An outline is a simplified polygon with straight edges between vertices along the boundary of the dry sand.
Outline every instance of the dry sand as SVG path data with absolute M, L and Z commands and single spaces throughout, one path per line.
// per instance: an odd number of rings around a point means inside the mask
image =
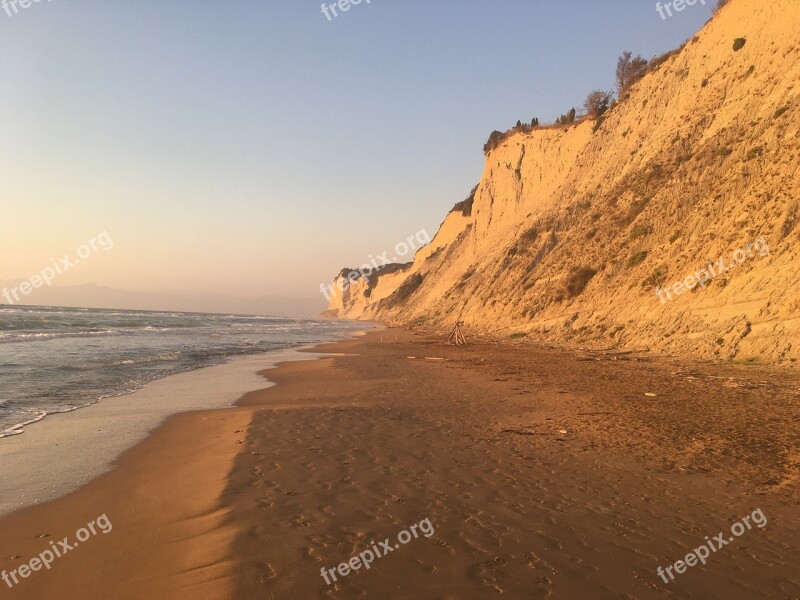
M 628 354 L 609 354 L 478 344 L 454 348 L 394 330 L 316 348 L 344 354 L 333 358 L 287 363 L 264 374 L 279 385 L 244 396 L 238 408 L 176 415 L 118 461 L 118 468 L 65 498 L 15 513 L 1 520 L 0 569 L 12 569 L 103 512 L 115 526 L 109 534 L 98 535 L 12 589 L 1 588 L 7 598 L 484 598 L 500 596 L 514 598 L 800 598 L 798 500 L 800 376 L 762 367 L 691 364 Z M 764 528 L 753 528 L 667 585 L 655 574 L 758 507 L 769 521 Z M 319 574 L 322 567 L 332 568 L 387 537 L 394 543 L 399 532 L 427 517 L 434 530 L 328 587 Z

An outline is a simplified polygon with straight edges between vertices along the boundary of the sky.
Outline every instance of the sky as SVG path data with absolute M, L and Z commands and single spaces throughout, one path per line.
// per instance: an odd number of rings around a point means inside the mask
M 93 284 L 138 291 L 183 290 L 238 296 L 321 297 L 319 288 L 345 266 L 356 267 L 423 229 L 432 237 L 449 209 L 465 197 L 484 171 L 482 148 L 490 132 L 538 117 L 543 124 L 581 104 L 590 89 L 613 89 L 616 59 L 624 49 L 649 58 L 673 49 L 697 32 L 711 15 L 711 0 L 661 19 L 654 3 L 642 0 L 496 0 L 367 0 L 327 18 L 318 0 L 137 0 L 44 0 L 0 14 L 0 281 L 29 279 L 68 253 L 74 261 L 80 248 L 102 235 L 114 243 L 109 249 L 101 244 L 54 278 L 53 285 Z

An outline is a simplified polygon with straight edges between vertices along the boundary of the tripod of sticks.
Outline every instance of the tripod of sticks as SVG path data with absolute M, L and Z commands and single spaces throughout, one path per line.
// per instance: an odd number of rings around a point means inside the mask
M 455 325 L 450 334 L 447 341 L 448 344 L 463 345 L 467 344 L 465 337 L 461 328 L 463 321 L 458 321 Z

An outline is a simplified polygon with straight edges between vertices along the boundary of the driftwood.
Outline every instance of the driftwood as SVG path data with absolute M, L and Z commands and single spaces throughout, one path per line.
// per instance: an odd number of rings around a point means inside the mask
M 455 325 L 450 334 L 447 341 L 448 344 L 463 345 L 467 344 L 465 337 L 461 328 L 463 321 L 458 321 Z

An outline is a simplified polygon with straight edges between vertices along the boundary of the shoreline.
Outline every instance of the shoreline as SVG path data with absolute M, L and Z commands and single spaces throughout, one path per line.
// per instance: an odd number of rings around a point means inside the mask
M 106 515 L 113 525 L 112 535 L 93 538 L 93 543 L 63 558 L 60 569 L 24 581 L 12 590 L 15 598 L 96 597 L 138 600 L 143 596 L 168 599 L 184 597 L 185 590 L 202 586 L 204 598 L 230 598 L 233 588 L 227 551 L 239 530 L 226 522 L 229 511 L 219 505 L 236 458 L 242 451 L 243 438 L 257 409 L 237 404 L 248 395 L 239 395 L 235 404 L 219 409 L 185 411 L 171 414 L 140 441 L 121 452 L 113 462 L 114 466 L 63 496 L 0 515 L 0 571 L 9 571 L 48 548 L 48 540 L 59 540 L 98 515 Z M 277 361 L 256 373 L 262 391 L 278 385 L 268 377 L 289 364 L 310 365 L 332 359 L 344 345 L 366 334 L 367 329 L 351 332 L 349 338 L 293 349 L 293 360 Z
M 192 598 L 313 597 L 482 597 L 495 592 L 609 598 L 626 593 L 642 598 L 663 598 L 669 591 L 712 598 L 761 589 L 754 597 L 800 589 L 791 567 L 797 559 L 796 482 L 792 468 L 770 463 L 770 448 L 751 452 L 756 469 L 738 464 L 737 453 L 754 440 L 729 434 L 730 454 L 679 441 L 702 426 L 697 415 L 708 413 L 719 431 L 750 431 L 796 452 L 796 432 L 768 428 L 771 419 L 791 420 L 798 411 L 797 379 L 787 375 L 763 383 L 749 366 L 753 379 L 737 379 L 737 370 L 667 362 L 650 357 L 602 357 L 537 349 L 516 350 L 483 344 L 454 348 L 395 329 L 398 342 L 380 343 L 381 332 L 313 347 L 312 352 L 337 355 L 283 363 L 267 372 L 276 385 L 244 395 L 233 408 L 175 414 L 140 443 L 121 454 L 117 467 L 65 497 L 1 517 L 0 569 L 10 570 L 99 514 L 107 514 L 115 529 L 67 556 L 49 572 L 36 573 L 12 591 L 14 597 Z M 718 552 L 703 570 L 695 568 L 662 590 L 654 572 L 757 506 L 769 520 L 766 528 L 749 533 L 737 551 Z M 369 547 L 369 541 L 390 536 L 428 517 L 435 532 L 378 561 L 371 570 L 350 574 L 327 586 L 319 574 Z M 743 392 L 752 405 L 739 407 L 735 401 Z M 781 479 L 758 487 L 774 471 Z M 753 557 L 767 557 L 769 569 Z M 643 393 L 657 391 L 656 401 Z
M 304 360 L 315 344 L 303 344 L 257 354 L 236 356 L 224 363 L 193 369 L 154 380 L 132 392 L 110 396 L 66 411 L 51 413 L 33 421 L 21 433 L 0 437 L 0 477 L 5 482 L 0 494 L 0 517 L 25 507 L 50 501 L 72 492 L 113 468 L 116 460 L 123 452 L 144 440 L 170 416 L 185 412 L 233 407 L 245 393 L 275 385 L 263 373 L 283 362 Z

